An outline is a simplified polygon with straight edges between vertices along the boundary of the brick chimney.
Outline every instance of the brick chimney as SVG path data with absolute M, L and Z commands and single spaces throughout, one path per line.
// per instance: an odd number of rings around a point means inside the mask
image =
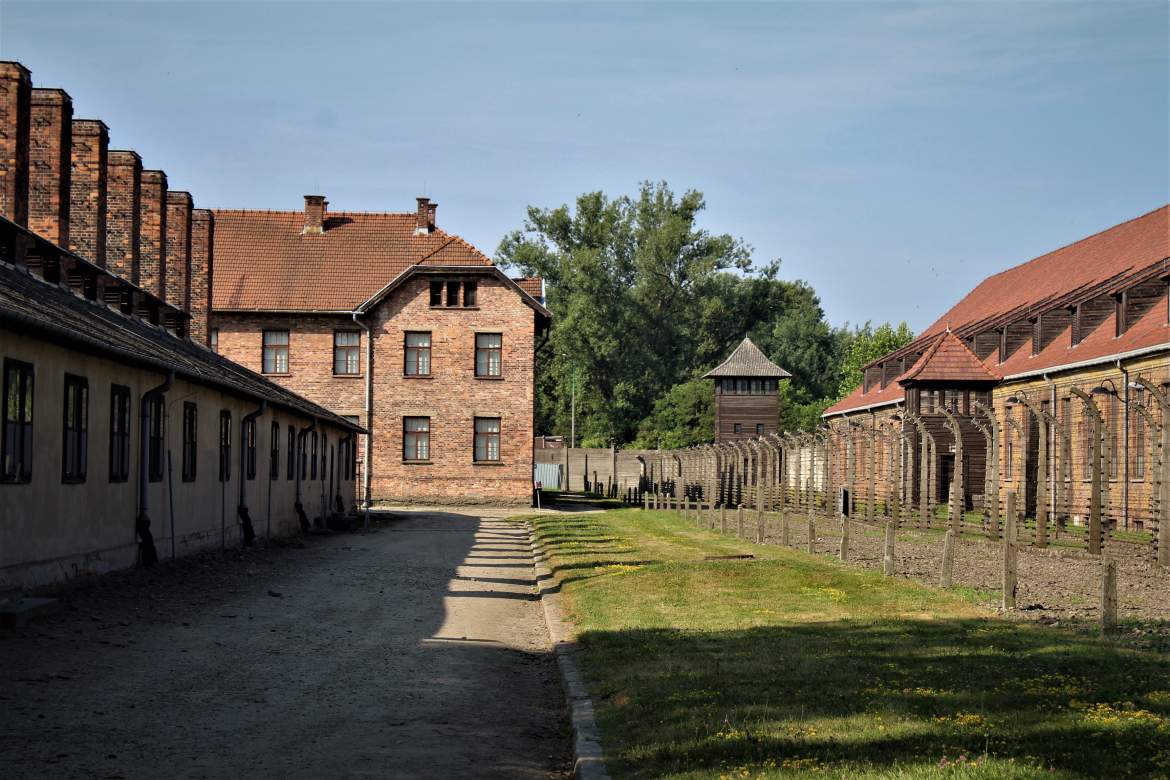
M 73 109 L 70 96 L 61 89 L 34 89 L 31 95 L 29 228 L 61 247 L 68 247 L 71 190 L 72 125 Z
M 22 64 L 14 62 L 0 62 L 0 214 L 22 226 L 28 226 L 29 192 L 31 74 Z
M 141 215 L 140 188 L 142 168 L 140 156 L 132 151 L 111 150 L 108 154 L 107 165 L 106 257 L 108 270 L 136 284 L 140 281 L 140 223 Z
M 426 235 L 430 233 L 432 228 L 432 213 L 428 197 L 417 197 L 416 226 L 415 225 L 414 235 Z
M 323 195 L 305 195 L 304 223 L 301 235 L 321 235 L 324 231 L 324 224 L 328 203 Z
M 167 178 L 164 172 L 159 170 L 142 170 L 140 178 L 140 222 L 139 247 L 140 287 L 160 298 L 165 294 L 166 260 L 167 210 L 166 206 Z
M 171 305 L 184 311 L 190 311 L 190 284 L 191 262 L 192 212 L 193 202 L 189 193 L 181 191 L 168 191 L 166 199 L 167 215 L 166 231 L 165 292 L 164 300 Z
M 189 332 L 193 341 L 209 346 L 210 327 L 209 322 L 210 318 L 213 276 L 214 217 L 209 209 L 195 209 L 192 213 L 190 293 L 190 310 L 191 318 Z
M 108 129 L 101 120 L 74 119 L 72 126 L 70 226 L 69 230 L 70 250 L 103 268 L 106 264 L 107 171 Z
M 428 203 L 428 224 L 429 230 L 433 231 L 436 227 L 437 224 L 436 219 L 437 203 L 432 201 Z

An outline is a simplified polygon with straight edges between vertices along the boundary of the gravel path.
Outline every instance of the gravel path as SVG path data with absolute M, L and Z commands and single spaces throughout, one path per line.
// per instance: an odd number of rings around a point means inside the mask
M 498 518 L 430 511 L 399 514 L 370 534 L 307 537 L 304 544 L 193 557 L 152 571 L 124 572 L 66 594 L 66 609 L 0 641 L 0 777 L 459 777 L 556 778 L 568 775 L 570 743 L 563 696 L 534 584 L 526 532 Z

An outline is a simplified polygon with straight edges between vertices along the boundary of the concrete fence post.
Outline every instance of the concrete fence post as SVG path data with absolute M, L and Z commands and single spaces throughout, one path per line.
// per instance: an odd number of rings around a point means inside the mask
M 726 504 L 721 504 L 719 508 L 719 529 L 722 534 L 726 534 L 727 532 Z
M 814 555 L 815 551 L 816 530 L 814 516 L 811 506 L 807 518 L 807 531 L 808 535 L 807 542 L 807 552 Z
M 1002 608 L 1006 610 L 1015 608 L 1018 582 L 1017 535 L 1016 494 L 1013 490 L 1006 493 L 1003 541 L 1003 567 Z
M 1117 565 L 1115 560 L 1105 558 L 1102 563 L 1100 595 L 1101 603 L 1101 610 L 1100 625 L 1102 634 L 1110 633 L 1116 629 L 1118 620 L 1117 615 L 1118 606 L 1117 595 Z
M 895 567 L 895 555 L 896 521 L 888 521 L 885 526 L 885 534 L 883 558 L 883 572 L 885 576 L 893 576 Z
M 741 502 L 737 508 L 737 537 L 741 539 L 744 537 L 744 506 Z
M 957 535 L 954 529 L 950 528 L 945 534 L 941 567 L 940 586 L 945 589 L 952 586 L 955 549 Z
M 781 544 L 785 546 L 789 545 L 790 541 L 789 536 L 789 520 L 787 511 L 782 508 L 780 512 L 781 534 Z
M 850 526 L 850 522 L 848 516 L 842 514 L 840 518 L 841 526 L 841 540 L 839 557 L 842 562 L 848 562 L 849 558 Z
M 764 543 L 765 533 L 765 517 L 762 507 L 758 506 L 756 514 L 756 542 L 760 544 Z

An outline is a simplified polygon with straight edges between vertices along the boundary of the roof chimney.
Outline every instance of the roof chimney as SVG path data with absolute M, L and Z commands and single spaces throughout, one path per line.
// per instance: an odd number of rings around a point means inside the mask
M 304 223 L 301 235 L 321 235 L 324 231 L 324 222 L 328 203 L 323 195 L 304 195 L 305 204 Z
M 414 231 L 414 235 L 426 235 L 430 233 L 433 227 L 433 211 L 428 197 L 417 197 L 416 226 Z

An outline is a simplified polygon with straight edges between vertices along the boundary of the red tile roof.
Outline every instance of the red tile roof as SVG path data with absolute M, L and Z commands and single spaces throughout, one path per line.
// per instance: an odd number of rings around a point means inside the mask
M 458 266 L 493 265 L 489 258 L 469 243 L 436 227 L 430 234 L 415 235 L 415 213 L 328 212 L 322 234 L 302 235 L 304 211 L 215 210 L 213 309 L 223 311 L 352 311 L 414 264 Z
M 948 328 L 965 336 L 1020 318 L 1073 301 L 1084 300 L 1152 272 L 1170 270 L 1170 206 L 1166 206 L 987 278 L 910 344 L 890 355 L 903 355 L 929 349 Z M 988 368 L 1009 379 L 1014 375 L 1047 371 L 1144 350 L 1170 349 L 1167 298 L 1163 297 L 1121 336 L 1116 338 L 1113 314 L 1086 335 L 1073 347 L 1068 327 L 1035 356 L 1031 354 L 1030 339 L 1002 362 Z M 859 387 L 826 410 L 827 415 L 898 402 L 902 397 L 902 389 L 891 382 L 886 388 L 874 387 L 867 394 Z M 869 365 L 889 359 L 889 354 Z
M 1170 204 L 987 278 L 919 336 L 918 341 L 949 329 L 959 331 L 965 326 L 1086 291 L 1111 280 L 1148 267 L 1170 257 Z
M 934 343 L 915 364 L 896 380 L 900 383 L 915 381 L 998 382 L 1003 378 L 981 360 L 953 332 L 948 330 L 936 338 Z
M 537 300 L 543 303 L 544 296 L 543 283 L 543 279 L 536 277 L 519 277 L 513 279 L 520 287 L 524 291 Z

